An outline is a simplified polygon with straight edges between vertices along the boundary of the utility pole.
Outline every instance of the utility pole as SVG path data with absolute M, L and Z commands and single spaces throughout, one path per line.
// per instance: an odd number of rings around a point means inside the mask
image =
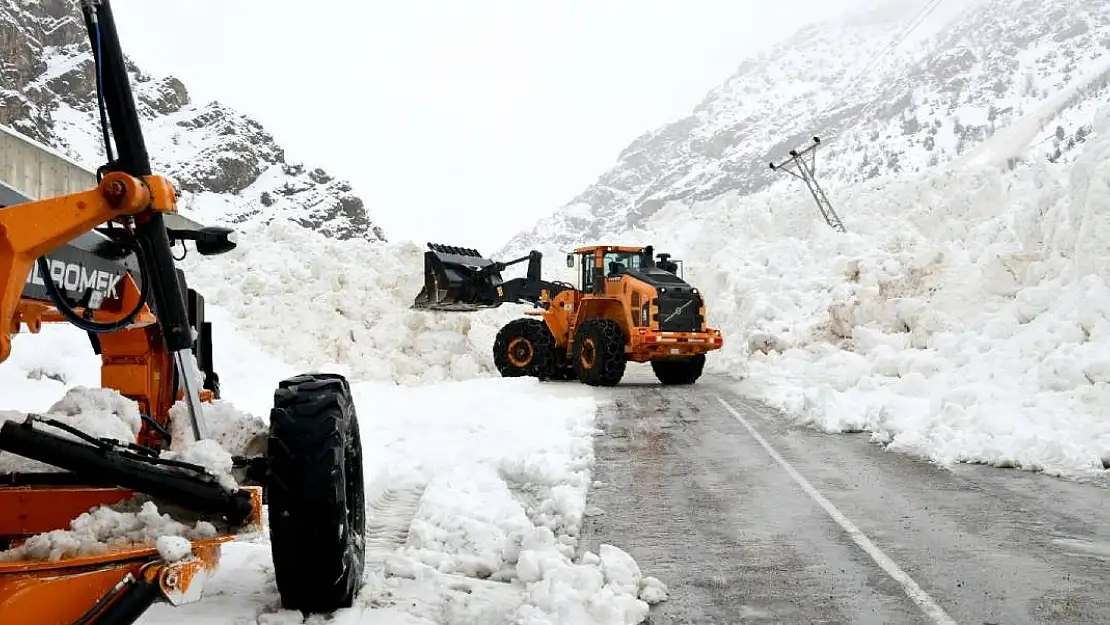
M 820 137 L 813 137 L 813 143 L 800 151 L 794 149 L 789 152 L 790 158 L 777 165 L 773 163 L 769 164 L 771 169 L 777 171 L 783 171 L 803 181 L 813 196 L 822 215 L 828 225 L 842 233 L 847 232 L 841 220 L 834 210 L 828 198 L 816 179 L 816 149 L 820 143 Z M 808 165 L 802 158 L 808 154 L 810 157 Z M 796 166 L 797 172 L 790 169 Z

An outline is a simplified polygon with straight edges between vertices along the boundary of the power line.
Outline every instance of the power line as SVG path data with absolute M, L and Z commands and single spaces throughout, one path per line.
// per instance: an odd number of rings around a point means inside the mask
M 891 51 L 907 39 L 912 32 L 932 14 L 943 0 L 932 0 L 923 11 L 923 15 L 919 13 L 921 16 L 916 22 L 890 49 Z M 868 105 L 853 117 L 853 121 L 859 120 L 875 106 L 880 102 L 878 97 L 872 99 Z
M 815 121 L 835 107 L 842 104 L 848 92 L 870 71 L 881 61 L 905 41 L 935 10 L 943 0 L 928 0 L 924 6 L 896 33 L 895 37 L 866 64 L 844 88 L 841 92 L 840 97 L 834 100 L 829 105 L 814 116 Z M 856 117 L 862 116 L 862 111 Z
M 816 148 L 822 142 L 820 138 L 815 136 L 811 145 L 804 149 L 791 149 L 789 159 L 777 165 L 773 161 L 770 165 L 772 170 L 785 172 L 803 181 L 813 197 L 823 218 L 829 226 L 840 232 L 846 232 L 844 225 L 818 181 L 816 175 Z M 836 105 L 842 102 L 846 94 L 858 81 L 909 37 L 939 5 L 942 0 L 929 0 L 926 4 L 899 32 L 894 39 L 869 62 L 844 89 L 840 97 L 814 116 L 814 121 L 818 120 Z M 878 102 L 878 98 L 874 98 L 870 104 L 852 118 L 853 123 Z M 811 161 L 807 164 L 803 157 L 808 154 Z

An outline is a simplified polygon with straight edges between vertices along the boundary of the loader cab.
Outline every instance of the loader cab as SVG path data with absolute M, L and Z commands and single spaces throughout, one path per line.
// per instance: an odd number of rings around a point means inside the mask
M 623 275 L 629 271 L 652 265 L 652 247 L 608 246 L 591 246 L 578 248 L 572 253 L 567 255 L 567 267 L 573 267 L 577 261 L 579 268 L 579 286 L 582 293 L 597 294 L 604 294 L 606 281 L 619 281 Z

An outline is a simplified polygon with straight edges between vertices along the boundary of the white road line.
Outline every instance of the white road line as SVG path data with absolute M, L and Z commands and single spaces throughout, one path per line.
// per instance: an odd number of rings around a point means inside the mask
M 900 583 L 909 598 L 916 603 L 933 622 L 939 625 L 957 625 L 955 621 L 906 573 L 880 549 L 853 523 L 830 502 L 825 498 L 789 463 L 763 438 L 741 414 L 719 396 L 715 396 L 718 400 L 792 478 L 800 485 L 802 489 L 834 519 L 854 541 L 863 550 L 886 572 L 896 581 Z

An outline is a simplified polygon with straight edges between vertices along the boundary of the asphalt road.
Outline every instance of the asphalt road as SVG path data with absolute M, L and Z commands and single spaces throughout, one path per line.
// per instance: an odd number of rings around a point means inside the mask
M 794 426 L 768 409 L 729 392 L 726 385 L 707 376 L 692 388 L 665 388 L 656 384 L 648 367 L 631 367 L 623 385 L 595 393 L 612 401 L 601 413 L 595 481 L 588 503 L 602 512 L 586 519 L 581 547 L 596 550 L 600 542 L 610 542 L 630 552 L 645 572 L 666 582 L 671 597 L 652 608 L 649 623 L 656 625 L 764 623 L 937 624 L 1110 623 L 1110 490 L 1104 482 L 1083 484 L 1025 472 L 969 465 L 946 470 L 903 454 L 884 451 L 862 435 L 827 435 Z

